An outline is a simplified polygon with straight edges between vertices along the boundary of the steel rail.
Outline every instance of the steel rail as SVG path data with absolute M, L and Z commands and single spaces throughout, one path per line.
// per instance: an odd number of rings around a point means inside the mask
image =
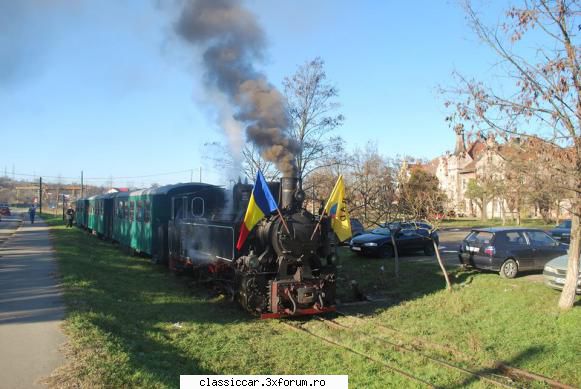
M 410 380 L 424 385 L 430 388 L 438 388 L 430 383 L 422 379 L 404 371 L 387 363 L 386 362 L 356 350 L 350 347 L 320 335 L 314 333 L 306 329 L 299 326 L 296 326 L 284 321 L 280 321 L 280 323 L 296 331 L 308 334 L 325 342 L 337 347 L 350 351 L 350 352 L 381 365 L 389 370 L 394 372 Z
M 508 385 L 502 382 L 479 373 L 465 368 L 454 365 L 446 361 L 435 358 L 428 355 L 417 350 L 400 345 L 383 338 L 372 335 L 342 324 L 333 320 L 317 317 L 317 319 L 323 322 L 328 326 L 337 328 L 337 327 L 355 332 L 389 345 L 398 350 L 401 350 L 409 353 L 418 355 L 425 359 L 445 367 L 465 374 L 504 388 L 514 388 L 514 386 Z M 512 381 L 508 376 L 506 378 Z
M 538 382 L 542 382 L 555 389 L 577 389 L 576 387 L 566 384 L 545 376 L 522 369 L 511 366 L 503 362 L 497 361 L 492 361 L 491 365 L 502 374 L 496 374 L 500 377 L 503 377 L 512 380 L 517 379 L 528 383 L 537 381 Z M 429 349 L 432 345 L 432 350 L 436 348 L 450 352 L 453 354 L 461 356 L 468 361 L 472 360 L 472 358 L 459 350 L 435 343 L 417 339 L 418 343 L 425 346 Z M 382 328 L 389 331 L 409 337 L 414 336 L 392 328 L 376 323 L 372 323 L 357 316 L 351 315 L 337 310 L 336 313 L 344 317 L 353 318 L 363 322 L 367 322 L 378 328 Z

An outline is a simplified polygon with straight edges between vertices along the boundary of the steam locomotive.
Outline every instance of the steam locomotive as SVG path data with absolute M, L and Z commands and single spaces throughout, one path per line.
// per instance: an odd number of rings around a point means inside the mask
M 235 297 L 244 309 L 263 318 L 316 314 L 335 310 L 335 255 L 329 239 L 329 227 L 325 220 L 320 221 L 303 207 L 304 196 L 295 177 L 285 177 L 279 182 L 268 183 L 271 192 L 278 195 L 278 203 L 284 223 L 279 215 L 267 215 L 253 230 L 239 251 L 235 245 L 252 189 L 250 184 L 236 183 L 230 191 L 218 186 L 201 183 L 178 184 L 126 193 L 108 194 L 77 200 L 77 225 L 88 230 L 102 238 L 114 241 L 137 252 L 150 255 L 154 262 L 165 264 L 174 272 L 190 272 L 211 281 L 225 292 Z

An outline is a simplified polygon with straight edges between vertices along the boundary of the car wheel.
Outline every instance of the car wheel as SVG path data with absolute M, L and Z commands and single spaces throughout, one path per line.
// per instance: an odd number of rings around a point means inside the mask
M 394 257 L 394 250 L 392 246 L 390 245 L 386 245 L 380 248 L 380 257 L 385 258 L 387 257 L 388 258 Z
M 515 278 L 518 272 L 518 265 L 514 259 L 507 259 L 503 264 L 501 267 L 500 272 L 500 276 L 504 278 Z
M 425 245 L 424 248 L 424 254 L 427 256 L 433 256 L 435 253 L 435 251 L 432 243 L 430 241 L 430 243 Z

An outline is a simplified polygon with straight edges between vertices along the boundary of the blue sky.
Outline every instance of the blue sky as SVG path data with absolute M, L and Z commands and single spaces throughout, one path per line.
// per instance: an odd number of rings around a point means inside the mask
M 194 169 L 196 179 L 201 166 L 203 181 L 224 183 L 221 175 L 208 160 L 202 144 L 224 139 L 207 109 L 202 103 L 201 70 L 197 63 L 197 53 L 182 44 L 172 31 L 172 24 L 179 9 L 177 0 L 159 2 L 139 0 L 27 0 L 16 2 L 0 0 L 0 135 L 4 144 L 0 150 L 0 169 L 18 173 L 61 177 L 68 183 L 83 170 L 88 182 L 101 184 L 112 177 L 115 185 L 148 185 L 154 181 L 163 184 L 189 180 L 189 169 Z M 435 88 L 452 84 L 451 71 L 459 70 L 468 75 L 488 77 L 495 58 L 471 35 L 457 1 L 420 0 L 412 2 L 390 1 L 297 0 L 289 1 L 249 0 L 245 3 L 257 16 L 269 40 L 268 59 L 259 66 L 277 86 L 303 62 L 319 55 L 325 60 L 328 77 L 340 90 L 341 111 L 346 117 L 345 124 L 336 132 L 346 140 L 349 151 L 373 141 L 385 156 L 407 155 L 431 159 L 454 146 L 454 137 L 444 120 L 446 111 Z M 487 3 L 489 8 L 502 10 L 506 2 Z M 174 174 L 152 177 L 124 178 L 180 171 Z

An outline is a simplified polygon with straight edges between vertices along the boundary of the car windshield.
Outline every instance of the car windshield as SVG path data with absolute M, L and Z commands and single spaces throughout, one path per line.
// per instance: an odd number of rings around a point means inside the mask
M 389 235 L 389 229 L 385 228 L 377 228 L 371 231 L 372 234 L 385 235 Z
M 563 221 L 560 225 L 559 223 L 558 228 L 571 228 L 572 221 L 570 220 L 567 220 Z

